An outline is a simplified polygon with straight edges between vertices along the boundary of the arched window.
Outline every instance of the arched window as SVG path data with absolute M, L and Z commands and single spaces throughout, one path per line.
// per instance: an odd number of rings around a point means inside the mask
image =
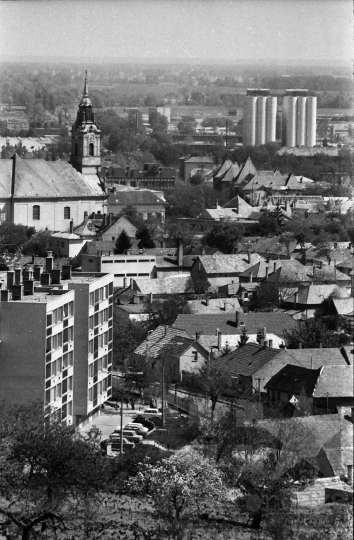
M 33 208 L 33 220 L 40 220 L 40 206 L 38 205 L 34 205 Z
M 70 219 L 71 215 L 70 217 L 70 207 L 64 207 L 64 219 Z
M 78 143 L 75 143 L 75 156 L 79 155 L 78 154 Z
M 94 156 L 94 145 L 95 144 L 91 143 L 89 145 L 89 156 Z

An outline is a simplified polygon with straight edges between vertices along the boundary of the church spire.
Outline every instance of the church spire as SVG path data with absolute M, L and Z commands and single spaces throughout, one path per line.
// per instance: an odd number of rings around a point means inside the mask
M 80 102 L 80 105 L 78 106 L 91 106 L 92 108 L 92 104 L 88 94 L 88 84 L 87 75 L 87 71 L 86 69 L 85 76 L 84 91 L 83 96 Z

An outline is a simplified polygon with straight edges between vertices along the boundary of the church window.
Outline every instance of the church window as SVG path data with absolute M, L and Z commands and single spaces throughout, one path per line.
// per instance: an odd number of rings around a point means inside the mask
M 94 145 L 95 144 L 91 143 L 89 145 L 89 155 L 92 156 L 94 155 Z
M 78 154 L 78 143 L 75 143 L 75 156 L 79 155 Z
M 38 205 L 34 205 L 33 208 L 33 220 L 40 220 L 40 206 Z
M 70 217 L 70 207 L 64 207 L 64 219 L 70 219 L 71 215 Z

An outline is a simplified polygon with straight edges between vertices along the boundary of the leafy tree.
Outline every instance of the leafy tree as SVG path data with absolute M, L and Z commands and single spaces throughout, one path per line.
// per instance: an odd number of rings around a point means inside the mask
M 349 341 L 349 336 L 334 331 L 328 328 L 327 324 L 317 319 L 308 319 L 310 320 L 298 321 L 293 329 L 284 331 L 284 338 L 288 349 L 294 349 L 299 347 L 299 342 L 302 342 L 302 346 L 305 348 L 317 348 L 321 342 L 322 347 L 327 348 L 339 347 Z
M 0 243 L 2 251 L 7 250 L 12 253 L 13 253 L 21 248 L 35 232 L 35 229 L 32 227 L 27 227 L 23 225 L 10 223 L 11 222 L 4 222 L 0 224 Z
M 114 369 L 122 368 L 124 366 L 124 362 L 128 362 L 134 350 L 146 339 L 150 326 L 150 322 L 138 322 L 132 321 L 126 322 L 119 319 L 116 313 L 114 313 L 113 360 Z
M 172 325 L 176 319 L 178 314 L 182 314 L 187 306 L 187 300 L 184 295 L 176 294 L 171 294 L 168 298 L 163 300 L 161 299 L 151 300 L 147 298 L 144 303 L 147 312 L 150 316 L 151 322 L 155 328 L 160 325 Z
M 213 226 L 204 236 L 202 240 L 202 244 L 220 249 L 223 253 L 227 253 L 231 254 L 236 252 L 239 243 L 242 239 L 245 232 L 244 227 L 236 222 L 226 222 Z
M 42 257 L 46 256 L 47 252 L 53 250 L 54 246 L 54 241 L 50 231 L 40 230 L 32 235 L 30 239 L 24 244 L 23 249 L 23 253 L 26 255 L 34 255 Z
M 281 296 L 280 292 L 279 283 L 275 282 L 269 282 L 261 282 L 254 291 L 253 296 L 249 303 L 249 306 L 252 311 L 256 311 L 271 312 L 275 310 L 280 306 L 281 300 Z
M 288 232 L 284 232 L 280 235 L 279 240 L 279 242 L 285 246 L 287 251 L 287 256 L 290 257 L 290 247 L 293 242 L 294 242 L 295 238 L 294 233 L 293 233 L 289 231 Z
M 130 240 L 128 235 L 124 229 L 123 229 L 119 236 L 118 237 L 115 243 L 114 254 L 122 254 L 132 246 L 132 242 Z
M 42 404 L 36 402 L 23 406 L 2 406 L 0 416 L 0 461 L 1 465 L 0 486 L 1 499 L 0 506 L 0 513 L 4 516 L 20 530 L 22 540 L 28 540 L 37 524 L 58 525 L 62 524 L 81 508 L 85 501 L 96 497 L 98 490 L 102 488 L 109 477 L 108 463 L 102 456 L 96 437 L 85 441 L 72 426 L 65 426 L 60 418 L 52 417 L 49 423 Z
M 213 420 L 216 404 L 222 393 L 226 391 L 230 382 L 230 375 L 221 367 L 217 357 L 211 353 L 208 359 L 206 359 L 202 367 L 199 369 L 199 373 L 195 381 L 198 387 L 207 393 L 211 402 L 211 417 Z
M 146 248 L 154 248 L 155 244 L 151 236 L 151 231 L 145 222 L 144 224 L 140 226 L 136 233 L 136 237 L 139 241 L 138 246 L 139 249 Z
M 249 340 L 249 336 L 247 333 L 247 328 L 245 327 L 243 327 L 239 330 L 241 330 L 239 344 L 238 342 L 238 347 L 242 347 L 247 344 L 247 343 Z

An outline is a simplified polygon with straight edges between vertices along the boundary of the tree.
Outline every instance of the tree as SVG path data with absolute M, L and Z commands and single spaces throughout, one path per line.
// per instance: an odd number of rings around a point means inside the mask
M 236 222 L 226 222 L 214 226 L 203 236 L 202 243 L 211 247 L 215 247 L 224 253 L 231 254 L 236 252 L 239 243 L 242 239 L 245 232 L 244 227 Z
M 150 322 L 136 322 L 134 321 L 124 322 L 114 315 L 113 356 L 113 365 L 114 369 L 120 369 L 124 366 L 124 362 L 129 361 L 130 357 L 135 349 L 145 340 L 148 334 L 148 330 L 150 329 Z
M 174 525 L 177 531 L 181 533 L 183 518 L 194 517 L 198 510 L 198 500 L 222 501 L 226 496 L 222 475 L 215 465 L 207 459 L 202 457 L 197 451 L 185 448 L 156 464 L 142 463 L 136 477 L 131 480 L 130 485 L 132 491 L 138 495 L 150 497 L 159 516 L 164 518 Z
M 24 406 L 2 405 L 0 416 L 0 462 L 1 466 L 0 485 L 1 500 L 0 505 L 0 513 L 4 516 L 21 531 L 22 540 L 28 540 L 34 528 L 40 524 L 51 525 L 64 524 L 88 499 L 96 497 L 98 490 L 102 488 L 109 476 L 108 463 L 102 456 L 96 437 L 85 441 L 72 426 L 66 426 L 61 422 L 61 418 L 54 415 L 50 418 L 47 411 L 43 412 L 43 404 L 35 402 Z
M 124 229 L 123 229 L 119 236 L 118 237 L 115 243 L 114 254 L 122 254 L 132 246 L 132 242 L 130 240 L 128 235 Z
M 292 349 L 298 348 L 300 342 L 304 348 L 317 348 L 320 343 L 323 348 L 331 348 L 338 347 L 349 341 L 350 337 L 345 334 L 339 333 L 329 329 L 326 323 L 318 319 L 308 319 L 310 320 L 298 321 L 293 329 L 284 331 L 284 337 L 287 348 Z
M 11 253 L 13 253 L 20 249 L 28 240 L 34 233 L 35 229 L 32 227 L 27 227 L 23 225 L 15 224 L 8 222 L 4 222 L 0 224 L 0 241 L 1 251 L 7 250 Z
M 284 232 L 280 235 L 279 240 L 279 242 L 285 246 L 287 251 L 287 256 L 290 257 L 290 247 L 292 243 L 294 243 L 295 238 L 294 233 L 293 233 L 289 231 L 288 232 Z
M 218 400 L 228 387 L 230 382 L 230 376 L 220 364 L 217 357 L 211 352 L 209 358 L 205 360 L 203 366 L 199 369 L 199 373 L 196 381 L 199 387 L 207 393 L 211 402 L 211 417 L 213 420 L 216 404 Z
M 148 226 L 144 222 L 144 224 L 140 226 L 136 233 L 136 237 L 139 241 L 138 246 L 139 249 L 148 248 L 154 248 L 155 244 L 151 236 L 151 232 Z
M 150 315 L 150 320 L 155 328 L 160 325 L 170 325 L 174 323 L 178 315 L 184 313 L 185 309 L 187 306 L 187 300 L 185 296 L 180 294 L 170 294 L 167 299 L 157 299 L 155 300 L 145 299 L 144 304 L 146 311 Z
M 252 311 L 271 312 L 279 308 L 281 302 L 279 282 L 269 282 L 265 281 L 260 283 L 254 291 L 253 297 L 250 301 L 249 306 Z
M 23 249 L 23 253 L 26 255 L 33 255 L 41 257 L 45 257 L 48 251 L 52 251 L 54 247 L 54 240 L 50 231 L 44 230 L 40 230 L 32 235 L 30 239 L 24 244 Z

